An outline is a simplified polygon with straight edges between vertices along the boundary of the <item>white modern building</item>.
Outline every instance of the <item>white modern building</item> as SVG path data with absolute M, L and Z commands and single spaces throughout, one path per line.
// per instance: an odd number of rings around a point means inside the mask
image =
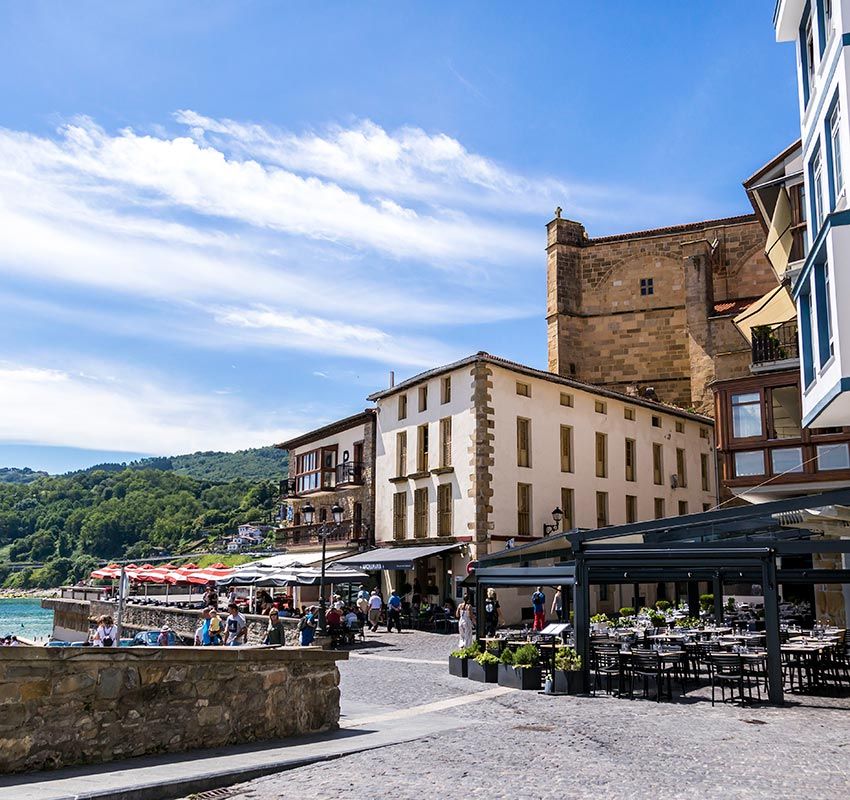
M 850 210 L 847 195 L 847 159 L 850 152 L 850 126 L 848 119 L 850 72 L 847 49 L 850 44 L 850 0 L 778 0 L 773 18 L 777 40 L 796 43 L 802 150 L 802 166 L 808 222 L 808 248 L 802 265 L 788 271 L 788 280 L 797 308 L 799 335 L 803 426 L 825 428 L 850 424 L 850 316 L 845 309 L 850 308 Z
M 703 511 L 717 505 L 713 419 L 646 399 L 633 397 L 480 353 L 424 373 L 370 396 L 377 406 L 375 450 L 375 533 L 377 550 L 354 559 L 361 568 L 380 567 L 386 589 L 403 583 L 434 601 L 461 597 L 468 564 L 484 554 L 562 530 L 592 528 Z M 511 591 L 501 602 L 514 618 L 527 600 Z M 630 596 L 610 599 L 623 605 L 631 605 Z

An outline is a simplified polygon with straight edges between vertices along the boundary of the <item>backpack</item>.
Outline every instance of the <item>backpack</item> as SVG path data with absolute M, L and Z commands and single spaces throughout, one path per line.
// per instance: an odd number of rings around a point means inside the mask
M 306 630 L 308 626 L 307 618 L 305 614 L 299 621 L 297 628 L 299 632 Z

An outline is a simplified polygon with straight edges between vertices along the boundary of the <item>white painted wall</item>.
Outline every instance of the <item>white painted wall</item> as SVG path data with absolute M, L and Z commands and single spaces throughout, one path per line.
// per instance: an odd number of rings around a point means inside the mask
M 408 389 L 407 419 L 398 420 L 398 393 L 378 401 L 376 448 L 376 540 L 379 544 L 393 542 L 393 495 L 400 491 L 407 491 L 407 538 L 413 540 L 413 491 L 424 486 L 429 487 L 429 536 L 437 536 L 437 486 L 441 483 L 452 483 L 454 500 L 453 529 L 454 536 L 469 537 L 475 534 L 467 524 L 475 519 L 475 500 L 468 495 L 471 485 L 470 448 L 474 439 L 474 415 L 472 407 L 472 385 L 471 368 L 467 366 L 450 373 L 452 383 L 451 402 L 441 404 L 441 376 L 428 381 L 428 406 L 425 412 L 418 411 L 418 385 Z M 397 432 L 407 431 L 407 473 L 416 472 L 417 430 L 421 424 L 429 424 L 429 465 L 432 469 L 439 466 L 440 450 L 440 419 L 452 416 L 452 464 L 455 472 L 398 483 L 389 482 L 396 476 L 397 450 Z
M 574 489 L 575 526 L 596 528 L 596 491 L 608 492 L 610 525 L 626 523 L 625 495 L 637 496 L 638 520 L 654 519 L 654 497 L 665 498 L 667 516 L 678 515 L 678 500 L 688 501 L 690 513 L 701 511 L 703 504 L 715 505 L 715 481 L 712 425 L 684 419 L 684 433 L 675 432 L 675 421 L 682 418 L 624 401 L 605 398 L 587 391 L 570 389 L 550 381 L 525 377 L 506 369 L 494 366 L 495 452 L 493 517 L 494 533 L 515 536 L 517 527 L 517 482 L 530 483 L 532 487 L 533 536 L 543 536 L 543 525 L 552 522 L 551 511 L 561 504 L 561 487 Z M 516 417 L 531 419 L 531 468 L 517 467 L 516 434 Z M 560 463 L 560 425 L 573 426 L 573 473 L 562 473 Z M 608 435 L 608 478 L 596 478 L 595 432 Z M 685 489 L 671 489 L 669 477 L 676 472 L 676 447 L 686 450 L 688 485 Z M 635 439 L 637 448 L 636 482 L 625 481 L 625 438 Z M 653 485 L 652 442 L 662 443 L 664 450 L 664 486 Z M 700 452 L 709 454 L 711 492 L 702 492 L 700 477 Z M 531 398 L 516 395 L 517 380 L 531 384 Z M 561 391 L 573 394 L 575 405 L 571 408 L 559 405 Z M 597 398 L 607 404 L 607 414 L 596 413 L 595 406 Z M 625 420 L 623 408 L 627 406 L 635 410 L 635 421 Z M 662 428 L 652 428 L 652 415 L 661 416 Z M 700 439 L 699 428 L 709 429 L 709 439 Z

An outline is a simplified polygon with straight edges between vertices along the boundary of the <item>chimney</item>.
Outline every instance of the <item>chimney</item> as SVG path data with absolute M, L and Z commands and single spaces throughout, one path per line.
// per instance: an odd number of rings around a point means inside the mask
M 394 371 L 390 371 L 389 376 L 389 388 L 393 388 L 395 384 L 395 376 Z

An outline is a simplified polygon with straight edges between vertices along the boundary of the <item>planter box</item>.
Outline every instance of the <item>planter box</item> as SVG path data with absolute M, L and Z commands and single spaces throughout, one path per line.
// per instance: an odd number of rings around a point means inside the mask
M 496 683 L 498 679 L 498 664 L 481 665 L 473 659 L 469 659 L 467 665 L 468 670 L 467 677 L 472 680 L 485 683 Z
M 581 671 L 568 671 L 555 669 L 553 673 L 552 692 L 560 694 L 578 694 L 581 690 Z
M 468 677 L 468 665 L 469 659 L 449 656 L 449 671 L 451 675 L 458 677 Z
M 503 664 L 498 664 L 498 681 L 499 685 L 524 690 L 539 690 L 541 687 L 541 681 L 542 671 L 540 667 L 515 667 L 511 665 Z

